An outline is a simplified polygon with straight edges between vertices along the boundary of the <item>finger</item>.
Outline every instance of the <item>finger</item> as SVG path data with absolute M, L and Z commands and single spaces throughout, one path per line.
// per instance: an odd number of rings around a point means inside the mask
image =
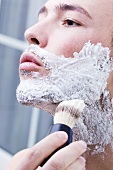
M 44 166 L 44 168 L 43 166 L 44 170 L 48 169 L 51 170 L 63 170 L 65 169 L 71 164 L 79 158 L 81 154 L 82 155 L 85 152 L 87 147 L 85 142 L 81 141 L 76 141 L 78 142 L 74 142 L 68 146 L 60 150 L 53 155 Z
M 73 169 L 80 170 L 85 170 L 86 162 L 86 160 L 82 157 L 80 157 L 67 168 L 64 170 L 75 170 Z
M 66 142 L 68 137 L 66 133 L 59 131 L 61 132 L 56 132 L 48 136 L 41 141 L 37 144 L 31 148 L 29 150 L 20 163 L 17 170 L 29 170 L 36 169 L 46 157 L 47 157 L 55 150 Z

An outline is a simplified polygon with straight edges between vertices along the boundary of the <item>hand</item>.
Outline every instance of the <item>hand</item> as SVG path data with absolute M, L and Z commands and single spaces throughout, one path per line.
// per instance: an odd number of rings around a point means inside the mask
M 85 142 L 81 141 L 74 142 L 62 149 L 57 152 L 47 161 L 43 167 L 40 167 L 41 162 L 47 157 L 55 150 L 65 143 L 67 139 L 68 138 L 66 133 L 64 132 L 56 132 L 48 136 L 41 141 L 40 142 L 24 152 L 20 152 L 22 153 L 16 155 L 14 159 L 12 161 L 11 165 L 10 165 L 8 170 L 36 170 L 34 169 L 41 170 L 81 170 L 85 170 L 85 159 L 82 157 L 81 156 L 86 150 L 86 146 Z

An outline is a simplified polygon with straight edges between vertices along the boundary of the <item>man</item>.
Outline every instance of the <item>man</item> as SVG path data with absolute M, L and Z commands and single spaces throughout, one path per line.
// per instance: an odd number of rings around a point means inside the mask
M 66 58 L 73 57 L 73 52 L 80 52 L 85 44 L 90 40 L 90 42 L 96 45 L 98 42 L 102 42 L 103 47 L 109 47 L 110 51 L 110 56 L 112 59 L 113 37 L 113 19 L 112 15 L 113 7 L 113 0 L 96 0 L 92 1 L 84 0 L 86 1 L 78 0 L 49 0 L 39 12 L 39 22 L 25 32 L 25 36 L 29 43 L 30 44 L 35 44 L 35 47 L 30 46 L 30 49 L 21 56 L 20 63 L 20 73 L 21 83 L 17 91 L 17 97 L 20 102 L 24 104 L 36 106 L 48 111 L 53 114 L 59 100 L 63 98 L 60 91 L 55 88 L 57 90 L 57 94 L 52 91 L 53 86 L 49 85 L 53 77 L 49 80 L 49 75 L 56 75 L 56 64 L 53 68 L 51 61 L 40 54 L 45 50 L 51 54 L 49 55 L 44 51 L 48 56 L 53 56 L 52 54 L 59 56 L 63 55 Z M 80 139 L 85 140 L 88 144 L 89 151 L 87 151 L 85 155 L 86 161 L 86 170 L 109 170 L 113 169 L 113 161 L 112 143 L 113 139 L 112 128 L 112 110 L 110 101 L 113 96 L 113 88 L 112 90 L 113 77 L 112 72 L 110 72 L 107 85 L 106 87 L 108 91 L 102 90 L 99 91 L 100 96 L 95 99 L 97 95 L 91 98 L 92 90 L 89 94 L 86 102 L 87 106 L 86 111 L 81 119 L 86 126 L 83 130 L 85 137 L 82 133 L 82 129 L 81 124 L 77 124 L 80 129 L 79 135 L 75 133 L 75 138 L 79 139 L 80 134 Z M 9 169 L 13 170 L 17 169 L 21 170 L 22 169 L 30 170 L 38 168 L 44 170 L 63 169 L 70 170 L 85 170 L 85 160 L 81 156 L 86 150 L 86 144 L 82 141 L 75 142 L 59 151 L 41 168 L 39 166 L 44 159 L 54 150 L 66 142 L 67 136 L 63 132 L 50 135 L 30 149 L 18 153 L 13 159 Z M 99 72 L 102 68 L 102 73 L 106 71 L 109 62 L 107 60 L 104 70 L 99 64 Z M 79 85 L 83 89 L 89 85 L 82 83 Z M 85 94 L 85 98 L 87 96 L 87 92 L 81 90 L 80 96 Z M 37 52 L 36 46 L 39 46 L 42 50 L 41 52 Z M 95 74 L 94 70 L 91 71 L 90 64 L 88 69 L 88 71 Z M 62 87 L 62 81 L 66 78 L 62 77 L 59 82 Z M 70 74 L 72 72 L 71 67 L 66 74 Z M 98 85 L 97 83 L 93 89 L 95 94 L 95 90 Z M 64 85 L 63 91 L 69 84 Z M 71 59 L 64 59 L 64 61 L 70 61 Z M 106 54 L 105 50 L 102 54 Z M 74 92 L 70 92 L 71 96 Z M 98 48 L 94 49 L 93 53 Z M 45 87 L 44 88 L 40 90 L 41 87 Z M 94 77 L 98 76 L 97 73 Z M 55 60 L 52 57 L 51 60 Z M 57 62 L 56 56 L 55 61 Z M 87 49 L 87 44 L 85 49 Z M 107 55 L 105 55 L 106 60 Z M 95 64 L 93 65 L 95 69 Z M 84 82 L 84 77 L 82 76 Z M 103 87 L 106 83 L 105 81 Z M 59 57 L 58 60 L 60 63 Z

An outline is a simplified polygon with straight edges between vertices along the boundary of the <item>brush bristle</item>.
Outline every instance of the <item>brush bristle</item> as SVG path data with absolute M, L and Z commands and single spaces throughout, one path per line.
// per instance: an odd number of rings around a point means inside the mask
M 84 102 L 83 100 L 75 99 L 74 100 L 64 101 L 62 102 L 57 106 L 54 118 L 54 124 L 59 123 L 64 124 L 70 127 L 71 128 L 73 128 L 76 122 L 79 117 L 85 106 Z

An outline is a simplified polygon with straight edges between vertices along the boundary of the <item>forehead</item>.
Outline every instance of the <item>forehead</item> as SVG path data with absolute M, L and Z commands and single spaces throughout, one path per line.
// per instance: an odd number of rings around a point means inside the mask
M 93 13 L 93 11 L 104 10 L 107 12 L 113 12 L 113 0 L 92 0 L 94 1 L 86 0 L 48 0 L 46 3 L 47 6 L 52 7 L 56 6 L 56 5 L 61 3 L 72 4 L 80 5 L 89 10 L 91 9 L 92 11 Z

